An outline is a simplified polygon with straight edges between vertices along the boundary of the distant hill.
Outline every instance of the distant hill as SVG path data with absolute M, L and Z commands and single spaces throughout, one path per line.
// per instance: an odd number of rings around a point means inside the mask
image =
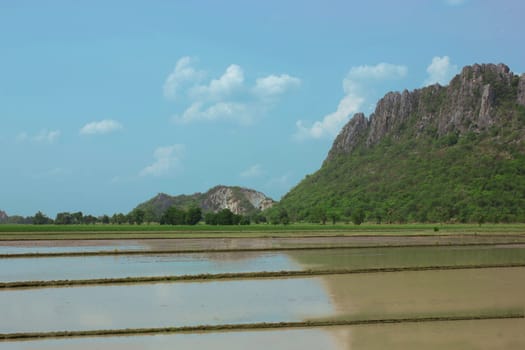
M 379 101 L 373 114 L 368 117 L 361 113 L 356 114 L 341 130 L 320 170 L 308 176 L 282 198 L 278 208 L 285 208 L 292 219 L 317 221 L 327 213 L 340 217 L 349 217 L 357 211 L 364 213 L 366 220 L 374 222 L 525 222 L 525 74 L 515 75 L 503 64 L 476 64 L 465 68 L 446 86 L 434 85 L 412 91 L 390 92 Z
M 250 215 L 272 207 L 275 202 L 264 194 L 254 190 L 241 187 L 235 187 L 218 185 L 209 190 L 205 193 L 197 193 L 189 195 L 184 195 L 172 196 L 162 193 L 160 193 L 146 202 L 139 204 L 136 208 L 148 211 L 152 211 L 157 217 L 163 214 L 169 207 L 174 206 L 184 209 L 192 207 L 200 207 L 204 213 L 209 212 L 217 212 L 222 209 L 230 209 L 233 213 L 243 215 Z
M 7 222 L 9 217 L 8 216 L 6 212 L 1 210 L 0 211 L 0 223 L 4 223 Z

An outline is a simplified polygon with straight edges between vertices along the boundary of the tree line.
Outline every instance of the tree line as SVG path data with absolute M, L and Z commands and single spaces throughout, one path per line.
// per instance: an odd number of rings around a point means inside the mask
M 202 209 L 198 207 L 192 207 L 184 209 L 172 206 L 159 216 L 152 215 L 150 211 L 138 208 L 136 208 L 127 214 L 121 213 L 116 213 L 111 216 L 105 215 L 100 216 L 86 215 L 80 211 L 76 212 L 58 212 L 53 220 L 39 210 L 35 215 L 26 217 L 20 216 L 13 216 L 6 219 L 1 223 L 43 225 L 47 224 L 64 225 L 81 225 L 110 224 L 119 225 L 126 224 L 139 225 L 156 223 L 162 225 L 195 225 L 202 221 L 208 225 L 247 225 L 253 222 L 265 222 L 265 218 L 257 217 L 252 217 L 235 214 L 230 209 L 224 209 L 216 213 L 207 213 L 203 215 Z
M 198 207 L 191 207 L 187 209 L 171 206 L 160 215 L 156 215 L 147 209 L 136 208 L 127 214 L 121 213 L 116 213 L 111 216 L 107 215 L 96 216 L 79 212 L 59 212 L 53 220 L 39 210 L 35 215 L 26 217 L 20 216 L 11 216 L 0 223 L 43 225 L 47 224 L 64 225 L 84 225 L 107 224 L 120 225 L 127 224 L 136 225 L 149 224 L 172 225 L 195 225 L 201 222 L 207 225 L 239 225 L 262 224 L 287 225 L 298 220 L 284 208 L 276 206 L 264 212 L 255 213 L 250 215 L 241 215 L 233 213 L 230 209 L 223 209 L 215 213 L 211 212 L 205 213 Z M 365 220 L 365 212 L 361 209 L 357 209 L 343 213 L 321 207 L 315 207 L 307 222 L 324 224 L 328 222 L 335 224 L 341 220 L 359 225 Z

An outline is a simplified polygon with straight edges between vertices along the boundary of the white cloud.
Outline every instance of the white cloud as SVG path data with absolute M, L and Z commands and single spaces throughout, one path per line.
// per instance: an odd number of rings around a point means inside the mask
M 242 172 L 241 172 L 240 176 L 246 178 L 251 178 L 260 177 L 263 173 L 263 169 L 261 165 L 259 164 L 255 164 L 250 167 Z
M 121 129 L 122 129 L 122 124 L 114 120 L 107 119 L 105 120 L 94 122 L 89 123 L 83 126 L 80 131 L 80 134 L 88 135 L 97 134 L 104 134 Z
M 184 154 L 185 150 L 185 146 L 181 144 L 169 145 L 171 146 L 158 147 L 154 152 L 154 157 L 155 161 L 151 165 L 147 166 L 140 171 L 140 176 L 159 176 L 166 175 L 173 172 L 181 169 L 182 165 L 181 160 Z
M 351 94 L 347 95 L 340 101 L 336 111 L 323 117 L 322 121 L 315 121 L 311 127 L 305 127 L 303 120 L 296 121 L 297 131 L 294 137 L 297 140 L 302 140 L 310 138 L 317 139 L 325 137 L 333 137 L 339 132 L 342 126 L 346 123 L 349 116 L 359 111 L 364 99 L 358 96 Z
M 431 64 L 426 68 L 428 76 L 423 85 L 429 85 L 433 84 L 438 83 L 442 85 L 447 85 L 451 79 L 458 71 L 458 66 L 451 64 L 449 56 L 440 57 L 436 56 L 432 60 Z
M 288 90 L 300 86 L 301 82 L 299 78 L 294 77 L 287 74 L 282 74 L 280 75 L 270 75 L 256 80 L 256 84 L 252 91 L 259 97 L 263 98 L 280 95 L 286 92 Z
M 54 143 L 59 137 L 61 133 L 59 130 L 51 130 L 43 129 L 34 137 L 34 141 L 38 142 L 49 143 Z
M 207 107 L 203 102 L 195 102 L 183 112 L 182 116 L 174 116 L 173 121 L 177 123 L 185 124 L 198 121 L 217 121 L 228 120 L 237 121 L 243 124 L 249 124 L 251 121 L 251 114 L 249 113 L 247 105 L 241 103 L 231 102 L 219 102 Z
M 351 68 L 345 79 L 345 82 L 351 81 L 368 80 L 376 80 L 397 79 L 405 77 L 407 75 L 408 69 L 406 66 L 400 65 L 396 65 L 388 63 L 380 63 L 373 66 L 367 65 L 363 65 Z
M 60 130 L 53 130 L 41 129 L 35 136 L 31 136 L 25 131 L 19 133 L 16 137 L 16 142 L 20 143 L 28 141 L 43 143 L 53 143 L 59 138 L 61 134 Z
M 251 124 L 256 117 L 263 115 L 273 108 L 278 97 L 289 90 L 300 85 L 300 79 L 287 74 L 271 75 L 257 79 L 252 86 L 246 83 L 243 69 L 238 64 L 230 64 L 218 78 L 203 82 L 204 72 L 196 70 L 193 66 L 193 60 L 188 57 L 182 57 L 177 63 L 175 69 L 166 80 L 164 87 L 164 95 L 170 98 L 184 94 L 186 106 L 171 118 L 173 122 L 186 124 L 194 122 L 229 121 L 246 125 Z
M 352 114 L 359 112 L 366 100 L 365 94 L 366 86 L 372 82 L 400 79 L 407 75 L 408 69 L 406 66 L 387 63 L 381 63 L 372 66 L 366 65 L 352 67 L 343 81 L 343 90 L 345 94 L 339 103 L 335 112 L 325 115 L 320 121 L 316 121 L 310 126 L 306 126 L 303 120 L 296 121 L 297 132 L 293 135 L 295 140 L 318 139 L 327 137 L 332 138 L 337 134 Z
M 185 56 L 178 60 L 174 69 L 169 75 L 166 79 L 163 88 L 163 93 L 166 98 L 172 99 L 176 97 L 179 91 L 185 83 L 192 82 L 196 82 L 203 77 L 204 73 L 199 71 L 192 67 L 193 59 L 187 56 Z
M 219 100 L 229 96 L 234 92 L 243 86 L 244 78 L 244 74 L 242 69 L 239 65 L 231 64 L 219 79 L 214 79 L 207 85 L 201 85 L 193 87 L 190 91 L 190 94 L 197 99 L 204 99 Z

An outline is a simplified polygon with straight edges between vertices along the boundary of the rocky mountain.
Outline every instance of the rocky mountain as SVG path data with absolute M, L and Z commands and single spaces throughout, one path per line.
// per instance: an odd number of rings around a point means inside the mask
M 316 221 L 322 210 L 334 211 L 337 216 L 347 216 L 356 209 L 363 210 L 369 221 L 519 221 L 525 221 L 525 74 L 517 76 L 504 64 L 477 64 L 466 67 L 445 86 L 434 85 L 412 91 L 390 92 L 378 101 L 374 112 L 368 118 L 362 113 L 355 114 L 339 133 L 320 170 L 308 176 L 282 199 L 280 206 L 289 210 L 296 219 Z
M 193 206 L 201 208 L 204 213 L 209 212 L 217 212 L 225 208 L 229 209 L 236 214 L 247 215 L 267 209 L 273 206 L 275 202 L 273 200 L 262 193 L 254 190 L 241 187 L 235 187 L 218 185 L 209 190 L 205 193 L 197 193 L 190 195 L 184 195 L 172 196 L 162 193 L 160 193 L 151 199 L 137 206 L 138 209 L 151 210 L 156 215 L 160 215 L 170 207 L 175 206 L 186 209 Z
M 405 128 L 411 128 L 410 132 L 417 138 L 429 133 L 439 137 L 452 132 L 460 136 L 472 131 L 477 134 L 490 128 L 512 121 L 515 111 L 505 109 L 514 103 L 525 107 L 525 73 L 520 77 L 512 73 L 505 64 L 477 64 L 463 68 L 461 73 L 453 78 L 448 86 L 444 87 L 437 84 L 413 91 L 393 92 L 388 93 L 378 102 L 374 113 L 367 119 L 363 113 L 357 113 L 344 127 L 336 139 L 328 155 L 328 161 L 338 154 L 351 152 L 359 145 L 370 147 L 377 144 L 390 134 L 394 139 L 401 137 Z

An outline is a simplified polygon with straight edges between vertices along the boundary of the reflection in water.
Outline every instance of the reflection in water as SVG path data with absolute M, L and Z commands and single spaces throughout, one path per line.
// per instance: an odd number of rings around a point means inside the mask
M 500 247 L 458 247 L 390 248 L 342 249 L 269 252 L 224 252 L 162 255 L 131 255 L 76 257 L 30 258 L 18 259 L 3 259 L 0 271 L 0 282 L 36 280 L 115 278 L 141 276 L 153 276 L 235 272 L 251 272 L 314 269 L 347 269 L 441 265 L 496 264 L 525 263 L 525 249 L 512 246 Z
M 42 340 L 18 342 L 0 342 L 0 350 L 93 350 L 142 350 L 153 349 L 160 350 L 183 349 L 202 350 L 206 349 L 223 350 L 264 350 L 268 349 L 279 350 L 345 350 L 349 349 L 372 350 L 440 349 L 455 350 L 485 350 L 494 349 L 521 350 L 525 348 L 525 320 L 483 320 L 481 321 L 465 321 L 374 325 L 344 326 L 308 329 L 293 329 L 193 334 L 178 334 L 149 336 L 105 337 Z
M 108 329 L 239 323 L 293 321 L 334 318 L 362 319 L 473 314 L 511 310 L 523 311 L 525 307 L 525 268 L 488 269 L 336 275 L 306 278 L 170 283 L 0 291 L 0 333 L 36 331 Z M 525 262 L 525 248 L 515 247 L 489 247 L 348 249 L 254 253 L 220 253 L 138 256 L 14 259 L 3 259 L 0 280 L 60 279 L 282 270 L 434 265 L 516 263 Z M 493 320 L 304 329 L 148 336 L 87 338 L 23 342 L 0 342 L 0 350 L 39 349 L 166 349 L 178 346 L 194 349 L 329 349 L 404 349 L 408 348 L 443 349 L 487 349 L 491 348 L 524 349 L 525 339 L 524 320 Z
M 2 269 L 0 269 L 0 282 L 39 280 L 115 278 L 146 276 L 186 275 L 269 271 L 294 270 L 300 269 L 298 264 L 282 253 L 273 253 L 241 252 L 235 253 L 178 254 L 172 255 L 110 256 L 70 257 L 8 259 L 2 260 Z
M 65 288 L 54 288 L 30 290 L 8 290 L 0 292 L 0 309 L 2 313 L 0 320 L 1 333 L 39 331 L 108 329 L 176 326 L 292 321 L 299 321 L 312 318 L 329 317 L 334 311 L 318 279 L 308 278 L 303 279 L 250 280 L 197 283 L 165 283 L 142 285 L 108 286 Z
M 494 235 L 467 235 L 457 236 L 451 235 L 437 236 L 433 235 L 425 236 L 351 236 L 313 237 L 231 238 L 209 238 L 205 239 L 191 238 L 147 239 L 101 240 L 48 240 L 26 241 L 0 241 L 0 254 L 31 253 L 86 251 L 141 250 L 167 250 L 240 249 L 308 247 L 372 246 L 377 245 L 438 245 L 456 244 L 521 242 L 525 244 L 525 235 L 516 235 L 511 237 Z

